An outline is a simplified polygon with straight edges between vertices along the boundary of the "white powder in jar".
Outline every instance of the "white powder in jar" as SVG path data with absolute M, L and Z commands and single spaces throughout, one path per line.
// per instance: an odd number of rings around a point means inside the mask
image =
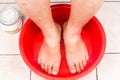
M 7 7 L 3 8 L 0 12 L 0 25 L 3 30 L 8 31 L 14 31 L 18 29 L 19 28 L 21 28 L 22 24 L 22 18 L 20 13 L 19 12 L 19 11 L 12 7 Z

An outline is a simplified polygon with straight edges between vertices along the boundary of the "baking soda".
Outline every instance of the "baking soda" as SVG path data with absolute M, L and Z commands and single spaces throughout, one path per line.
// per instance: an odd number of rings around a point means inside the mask
M 21 13 L 20 15 L 19 11 L 12 7 L 7 7 L 3 8 L 0 12 L 0 25 L 1 29 L 2 29 L 8 32 L 12 32 L 19 31 L 22 26 L 22 22 L 23 24 Z

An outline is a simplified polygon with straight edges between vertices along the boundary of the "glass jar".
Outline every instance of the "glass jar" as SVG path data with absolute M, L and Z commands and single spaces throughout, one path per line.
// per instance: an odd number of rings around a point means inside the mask
M 23 20 L 22 22 L 22 17 L 19 11 L 16 9 L 12 7 L 5 7 L 1 9 L 0 14 L 0 25 L 1 29 L 2 29 L 6 31 L 11 32 L 19 31 L 22 26 Z

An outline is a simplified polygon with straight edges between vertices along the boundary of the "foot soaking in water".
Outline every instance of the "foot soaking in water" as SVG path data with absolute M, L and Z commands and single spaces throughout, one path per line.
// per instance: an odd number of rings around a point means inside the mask
M 71 8 L 69 17 L 67 21 L 65 22 L 64 23 L 63 27 L 60 27 L 62 26 L 53 20 L 50 4 L 50 0 L 36 0 L 38 1 L 32 0 L 17 0 L 17 2 L 23 12 L 24 13 L 28 16 L 29 16 L 32 21 L 39 27 L 43 34 L 44 38 L 44 40 L 38 52 L 38 60 L 39 65 L 43 70 L 49 74 L 54 75 L 58 75 L 60 69 L 61 59 L 62 59 L 61 55 L 61 51 L 60 47 L 61 37 L 64 41 L 65 49 L 65 56 L 67 64 L 69 68 L 70 73 L 73 74 L 79 73 L 83 70 L 87 63 L 89 59 L 89 55 L 88 52 L 87 47 L 82 37 L 83 36 L 80 36 L 81 33 L 83 28 L 94 15 L 101 6 L 103 4 L 103 0 L 71 0 Z M 61 11 L 62 13 L 62 10 Z

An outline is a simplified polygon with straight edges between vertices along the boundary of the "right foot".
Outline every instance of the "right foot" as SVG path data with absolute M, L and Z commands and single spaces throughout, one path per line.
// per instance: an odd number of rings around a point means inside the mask
M 58 28 L 58 33 L 57 31 L 58 35 L 59 36 L 55 36 L 55 37 L 48 40 L 49 39 L 45 40 L 44 41 L 39 52 L 38 57 L 38 63 L 42 66 L 40 67 L 48 73 L 48 74 L 57 75 L 59 73 L 59 69 L 61 60 L 60 47 L 60 43 L 61 33 L 61 29 L 59 28 L 61 28 L 57 23 L 56 27 Z

